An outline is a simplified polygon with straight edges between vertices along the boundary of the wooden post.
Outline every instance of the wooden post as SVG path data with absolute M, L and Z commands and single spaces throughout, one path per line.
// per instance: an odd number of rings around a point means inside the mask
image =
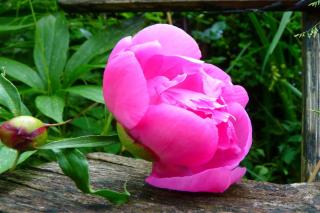
M 303 49 L 304 69 L 303 76 L 304 80 L 303 93 L 303 133 L 302 156 L 302 181 L 307 181 L 315 167 L 317 163 L 320 159 L 320 114 L 312 110 L 320 110 L 320 32 L 314 37 L 310 37 L 306 36 L 304 40 Z M 316 23 L 320 21 L 320 12 L 310 12 L 308 13 L 304 13 L 303 18 L 303 27 L 304 31 L 311 29 Z M 320 179 L 320 174 L 315 177 L 318 182 Z

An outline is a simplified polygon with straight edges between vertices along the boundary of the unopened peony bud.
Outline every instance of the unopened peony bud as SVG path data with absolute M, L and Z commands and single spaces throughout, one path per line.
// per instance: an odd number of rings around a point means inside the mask
M 1 142 L 7 146 L 15 149 L 19 151 L 32 150 L 41 145 L 47 142 L 47 131 L 46 127 L 43 122 L 31 116 L 19 116 L 3 123 L 0 127 L 0 136 Z

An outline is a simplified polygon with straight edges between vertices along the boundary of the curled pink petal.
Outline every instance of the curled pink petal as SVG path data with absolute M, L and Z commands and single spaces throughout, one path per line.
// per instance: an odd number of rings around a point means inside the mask
M 160 104 L 161 102 L 161 96 L 163 92 L 176 85 L 184 81 L 187 75 L 186 74 L 183 74 L 176 76 L 174 79 L 170 80 L 166 77 L 164 76 L 159 76 L 151 79 L 147 81 L 148 89 L 150 97 L 150 104 Z
M 185 80 L 181 82 L 175 86 L 176 88 L 187 89 L 192 91 L 197 92 L 203 93 L 203 84 L 202 75 L 201 77 L 200 73 L 193 73 L 195 74 L 190 74 L 186 76 Z
M 146 81 L 144 77 L 143 72 L 137 60 L 132 52 L 127 51 L 120 54 L 115 57 L 109 61 L 107 66 L 105 70 L 103 82 L 103 92 L 105 101 L 108 108 L 114 115 L 119 122 L 127 128 L 132 128 L 141 120 L 148 108 L 149 98 Z
M 157 177 L 154 173 L 147 178 L 146 181 L 149 184 L 160 188 L 191 192 L 214 192 L 219 193 L 223 192 L 232 184 L 237 182 L 241 180 L 241 178 L 245 173 L 246 169 L 238 167 L 234 169 L 230 169 L 222 167 L 223 168 L 215 168 L 206 170 L 202 172 L 191 175 L 182 176 L 164 177 Z
M 250 119 L 247 113 L 243 107 L 238 103 L 234 103 L 229 105 L 229 112 L 235 117 L 235 121 L 233 123 L 235 130 L 235 134 L 237 135 L 237 139 L 238 139 L 237 143 L 244 151 L 244 155 L 243 157 L 247 154 L 252 144 L 252 127 Z
M 122 52 L 127 50 L 132 44 L 132 38 L 131 36 L 127 36 L 127 37 L 122 38 L 116 45 L 113 49 L 109 57 L 109 60 L 113 58 L 118 54 Z
M 157 41 L 152 41 L 144 43 L 135 45 L 130 48 L 130 50 L 134 52 L 136 57 L 138 60 L 144 72 L 148 72 L 149 70 L 145 68 L 145 65 L 152 56 L 156 55 L 161 53 L 162 49 L 161 44 Z
M 162 104 L 158 105 L 150 106 L 144 117 L 138 125 L 133 129 L 129 131 L 134 137 L 136 139 L 149 148 L 165 162 L 178 165 L 196 165 L 205 163 L 211 159 L 215 153 L 218 137 L 216 128 L 210 120 L 201 118 L 193 113 L 184 109 L 166 104 Z
M 198 59 L 202 58 L 201 57 L 201 53 L 198 45 L 192 37 L 188 35 L 185 31 L 172 25 L 164 24 L 157 24 L 148 27 L 137 33 L 133 38 L 134 44 L 139 44 L 151 41 L 159 41 L 163 49 L 165 55 L 179 55 L 186 56 Z
M 237 103 L 233 103 L 233 104 L 229 106 L 229 111 L 232 116 L 234 116 L 234 119 L 230 119 L 230 122 L 232 122 L 232 125 L 224 124 L 223 123 L 218 126 L 219 138 L 218 144 L 218 148 L 214 156 L 208 163 L 201 166 L 196 169 L 200 171 L 211 168 L 222 167 L 226 167 L 233 168 L 239 164 L 244 158 L 247 154 L 252 144 L 252 129 L 251 122 L 246 112 L 241 105 Z
M 242 86 L 236 85 L 234 86 L 229 86 L 225 88 L 222 95 L 225 101 L 228 102 L 236 102 L 240 104 L 244 107 L 246 106 L 249 100 L 249 99 L 248 95 L 246 91 Z
M 232 82 L 231 81 L 231 79 L 229 75 L 222 70 L 216 66 L 211 64 L 207 64 L 207 63 L 203 65 L 204 71 L 213 78 L 218 79 L 226 83 Z
M 165 76 L 171 79 L 175 77 L 180 74 L 186 73 L 190 75 L 198 73 L 202 69 L 203 61 L 181 56 L 170 56 L 160 55 L 156 55 L 152 57 L 151 57 L 145 65 L 144 67 L 145 71 L 145 76 L 148 80 L 149 79 L 159 76 Z

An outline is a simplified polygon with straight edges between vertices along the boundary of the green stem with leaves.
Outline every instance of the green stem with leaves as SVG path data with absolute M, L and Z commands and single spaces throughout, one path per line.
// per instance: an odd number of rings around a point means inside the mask
M 105 125 L 101 134 L 104 135 L 108 135 L 110 128 L 113 118 L 113 117 L 112 113 L 109 112 L 107 117 Z
M 14 171 L 15 170 L 19 160 L 21 153 L 20 151 L 17 151 L 17 153 L 11 168 L 10 171 Z

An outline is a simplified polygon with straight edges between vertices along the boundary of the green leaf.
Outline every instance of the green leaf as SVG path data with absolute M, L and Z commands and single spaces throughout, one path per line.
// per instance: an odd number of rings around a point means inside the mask
M 57 96 L 38 96 L 35 101 L 36 105 L 36 106 L 39 110 L 41 112 L 48 117 L 58 122 L 62 122 L 63 120 L 63 112 L 65 104 L 63 99 Z
M 281 82 L 283 84 L 295 95 L 299 98 L 302 98 L 302 92 L 293 85 L 286 80 L 287 79 L 282 79 Z
M 130 22 L 131 23 L 124 23 L 123 25 L 116 28 L 112 28 L 105 32 L 101 32 L 93 36 L 81 45 L 79 49 L 73 54 L 67 63 L 65 71 L 65 81 L 66 79 L 65 85 L 71 85 L 75 80 L 79 78 L 79 76 L 89 71 L 93 67 L 87 66 L 91 61 L 95 57 L 99 55 L 103 54 L 111 50 L 114 46 L 122 37 L 130 35 L 137 31 L 143 26 L 143 22 L 139 21 L 135 21 L 134 23 Z
M 36 148 L 38 149 L 55 149 L 74 148 L 93 147 L 98 147 L 110 145 L 117 142 L 117 140 L 116 136 L 105 136 L 94 135 L 90 136 L 84 136 L 73 138 L 69 138 L 51 142 L 46 144 L 39 147 Z
M 3 120 L 8 120 L 12 118 L 13 116 L 13 114 L 0 106 L 0 118 L 5 119 Z
M 66 149 L 64 150 L 54 150 L 55 153 L 60 167 L 64 173 L 66 175 L 72 179 L 80 190 L 85 193 L 89 193 L 91 192 L 90 185 L 89 174 L 88 163 L 85 157 L 79 150 L 75 149 Z
M 154 159 L 154 158 L 151 152 L 146 149 L 141 145 L 137 143 L 127 134 L 125 130 L 121 125 L 122 124 L 117 123 L 117 130 L 119 138 L 121 143 L 133 156 L 144 159 L 148 161 L 153 161 Z
M 17 155 L 17 151 L 6 146 L 0 143 L 0 174 L 9 170 L 13 166 L 15 159 Z M 37 151 L 25 151 L 27 152 L 23 152 L 20 156 L 17 164 L 21 164 L 22 163 L 26 160 L 33 154 Z
M 85 157 L 79 150 L 75 149 L 66 149 L 62 150 L 54 150 L 56 154 L 57 160 L 64 174 L 71 178 L 75 183 L 78 188 L 83 192 L 88 194 L 97 195 L 103 197 L 111 202 L 119 204 L 127 201 L 130 195 L 127 191 L 121 193 L 106 189 L 93 190 L 90 185 L 89 172 L 88 163 Z
M 107 199 L 111 202 L 117 204 L 122 204 L 127 202 L 130 196 L 130 194 L 125 188 L 125 192 L 121 193 L 111 190 L 103 189 L 99 189 L 101 190 L 92 191 L 91 194 L 96 195 L 103 197 Z
M 28 108 L 27 108 L 23 102 L 21 102 L 21 114 L 24 115 L 31 115 L 31 113 Z
M 285 163 L 289 165 L 290 164 L 296 159 L 298 152 L 292 148 L 291 147 L 287 147 L 287 149 L 282 153 L 281 158 Z
M 32 69 L 28 66 L 19 62 L 6 58 L 0 57 L 0 67 L 4 67 L 6 72 L 6 74 L 15 79 L 20 81 L 33 88 L 43 90 L 44 86 L 42 81 L 37 72 Z
M 4 73 L 1 73 L 0 76 L 0 104 L 4 105 L 5 106 L 16 116 L 22 115 L 21 114 L 21 106 L 22 104 L 20 96 L 18 91 L 16 87 L 6 78 Z
M 35 39 L 34 58 L 35 63 L 39 73 L 47 88 L 49 94 L 59 89 L 61 84 L 61 78 L 65 65 L 67 58 L 67 54 L 69 43 L 69 35 L 67 22 L 65 18 L 62 14 L 58 14 L 60 15 L 54 16 L 50 15 L 42 18 L 37 22 L 36 29 Z
M 255 30 L 257 33 L 261 42 L 263 45 L 267 45 L 269 44 L 267 36 L 261 24 L 258 20 L 258 19 L 255 14 L 256 13 L 248 13 L 248 15 L 255 28 Z
M 0 25 L 0 33 L 7 33 L 12 31 L 21 30 L 26 28 L 30 28 L 30 27 L 34 25 L 32 24 L 26 24 L 24 25 Z
M 109 33 L 105 32 L 100 32 L 90 38 L 80 46 L 80 47 L 71 57 L 68 61 L 66 67 L 65 71 L 65 75 L 66 85 L 69 85 L 78 78 L 81 74 L 86 72 L 90 70 L 86 65 L 96 56 L 103 53 L 105 51 L 107 51 L 111 49 L 113 44 L 108 44 L 110 43 L 108 39 L 111 35 L 108 36 Z
M 15 31 L 26 29 L 31 27 L 35 25 L 34 24 L 31 16 L 24 16 L 20 17 L 13 17 L 15 18 L 9 17 L 0 17 L 0 32 L 1 34 L 8 33 Z
M 98 120 L 94 118 L 86 116 L 82 117 L 76 118 L 72 121 L 72 125 L 73 125 L 81 129 L 83 131 L 80 131 L 87 134 L 85 135 L 100 135 L 102 131 L 103 124 L 103 120 Z
M 249 47 L 252 43 L 250 42 L 246 44 L 242 49 L 235 59 L 232 61 L 230 65 L 226 70 L 227 73 L 233 69 L 236 65 L 238 62 L 239 61 L 243 58 L 243 55 L 245 52 Z
M 266 67 L 267 62 L 268 62 L 270 57 L 278 44 L 283 33 L 286 27 L 290 20 L 290 18 L 293 12 L 289 11 L 291 12 L 287 12 L 283 13 L 283 15 L 276 33 L 268 49 L 263 62 L 262 69 L 262 71 L 263 73 Z
M 102 88 L 101 86 L 87 85 L 79 85 L 81 86 L 76 86 L 68 88 L 67 91 L 71 93 L 71 94 L 78 95 L 90 100 L 100 103 L 104 103 L 103 95 L 102 92 Z

